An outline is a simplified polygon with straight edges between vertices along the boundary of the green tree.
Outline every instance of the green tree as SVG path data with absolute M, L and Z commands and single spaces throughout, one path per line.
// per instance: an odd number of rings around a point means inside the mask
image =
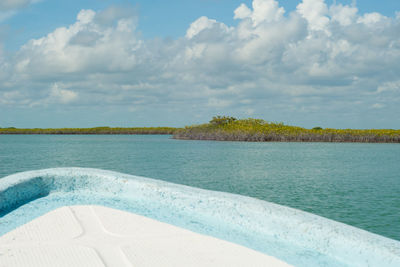
M 227 116 L 214 116 L 210 122 L 210 124 L 215 125 L 223 125 L 228 124 L 232 122 L 237 120 L 236 118 Z

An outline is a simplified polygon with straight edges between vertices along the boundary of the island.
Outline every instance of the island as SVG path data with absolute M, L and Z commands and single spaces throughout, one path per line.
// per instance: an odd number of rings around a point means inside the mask
M 209 123 L 191 126 L 187 126 L 182 129 L 178 129 L 173 133 L 173 138 L 177 139 L 194 140 L 242 141 L 261 142 L 351 142 L 386 143 L 400 143 L 400 130 L 384 129 L 338 129 L 315 127 L 310 129 L 294 126 L 285 125 L 284 123 L 270 122 L 260 119 L 255 119 L 251 118 L 245 119 L 237 119 L 233 117 L 225 116 L 215 116 Z

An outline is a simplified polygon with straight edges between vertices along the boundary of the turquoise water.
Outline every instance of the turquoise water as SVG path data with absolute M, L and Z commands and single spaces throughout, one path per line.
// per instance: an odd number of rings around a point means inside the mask
M 128 211 L 207 235 L 212 236 L 248 247 L 272 256 L 299 267 L 320 266 L 381 266 L 400 267 L 400 242 L 306 212 L 250 197 L 208 190 L 115 172 L 89 168 L 54 168 L 19 173 L 0 179 L 0 236 L 9 231 L 59 207 L 71 205 L 98 205 Z
M 71 135 L 20 135 L 0 135 L 0 177 L 27 170 L 70 166 L 100 168 L 159 179 L 171 182 L 219 191 L 223 191 L 245 195 L 296 208 L 355 226 L 400 241 L 400 144 L 284 143 L 255 143 L 233 142 L 191 141 L 174 140 L 167 136 L 99 135 L 93 136 Z

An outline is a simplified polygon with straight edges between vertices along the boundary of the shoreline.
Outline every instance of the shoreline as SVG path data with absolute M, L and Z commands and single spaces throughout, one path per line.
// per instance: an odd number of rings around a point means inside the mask
M 0 128 L 0 135 L 6 135 L 4 134 L 13 135 L 69 135 L 122 135 L 120 134 L 131 135 L 140 134 L 147 135 L 152 134 L 167 135 L 172 134 L 178 130 L 178 128 L 168 127 L 129 127 L 125 128 L 121 127 L 96 127 L 92 128 L 35 128 L 31 129 L 15 128 Z
M 302 127 L 286 125 L 282 123 L 268 122 L 261 119 L 238 119 L 231 117 L 223 117 L 219 116 L 213 118 L 209 123 L 191 126 L 187 126 L 183 129 L 177 129 L 173 135 L 173 139 L 192 140 L 238 141 L 255 142 L 326 142 L 349 143 L 400 143 L 400 130 L 386 129 L 339 129 L 315 127 L 311 129 L 307 129 Z
M 251 140 L 245 139 L 241 140 L 237 139 L 223 139 L 201 138 L 197 138 L 177 137 L 173 135 L 172 139 L 178 140 L 195 141 L 208 141 L 229 142 L 239 142 L 260 143 L 358 143 L 379 144 L 400 144 L 400 140 L 398 141 L 343 141 L 333 140 L 329 141 L 319 140 L 306 140 L 302 141 L 296 140 L 270 140 L 266 141 L 262 140 Z
M 263 121 L 265 120 L 252 118 L 244 119 L 237 119 L 233 117 L 217 116 L 207 123 L 198 125 L 186 126 L 184 128 L 166 127 L 110 127 L 106 126 L 87 128 L 37 128 L 21 129 L 13 127 L 4 128 L 0 128 L 0 135 L 104 135 L 172 135 L 172 139 L 181 140 L 235 141 L 248 142 L 302 142 L 347 143 L 400 143 L 400 130 L 390 129 L 339 129 L 315 127 L 311 129 L 295 126 L 286 125 L 282 123 Z

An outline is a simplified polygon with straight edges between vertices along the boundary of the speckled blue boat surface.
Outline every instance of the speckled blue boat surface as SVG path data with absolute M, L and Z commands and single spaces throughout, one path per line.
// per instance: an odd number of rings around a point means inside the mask
M 146 216 L 200 233 L 231 241 L 276 257 L 296 266 L 400 266 L 400 242 L 318 216 L 298 210 L 243 196 L 194 188 L 136 176 L 95 169 L 73 168 L 61 168 L 26 172 L 13 175 L 0 179 L 0 236 L 54 209 L 68 205 L 100 205 L 127 211 Z

